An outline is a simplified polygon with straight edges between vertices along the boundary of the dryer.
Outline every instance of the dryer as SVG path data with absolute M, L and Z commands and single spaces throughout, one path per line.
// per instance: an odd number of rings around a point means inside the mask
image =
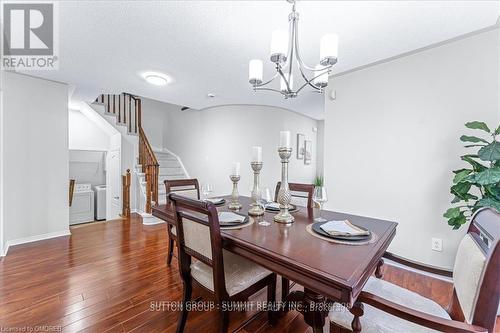
M 106 185 L 97 185 L 93 187 L 93 188 L 95 195 L 95 220 L 105 220 L 106 218 Z

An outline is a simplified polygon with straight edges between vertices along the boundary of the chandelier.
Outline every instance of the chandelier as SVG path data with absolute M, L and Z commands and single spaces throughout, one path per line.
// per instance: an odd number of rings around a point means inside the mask
M 270 60 L 275 65 L 276 73 L 272 78 L 267 81 L 263 82 L 263 62 L 259 59 L 250 60 L 249 65 L 249 81 L 252 86 L 254 91 L 259 91 L 263 90 L 277 92 L 281 94 L 286 98 L 294 98 L 307 86 L 313 88 L 314 92 L 322 93 L 324 89 L 328 84 L 328 77 L 333 66 L 337 63 L 338 47 L 338 36 L 334 34 L 327 34 L 322 37 L 320 41 L 320 59 L 319 64 L 314 67 L 307 66 L 302 59 L 299 48 L 298 27 L 299 14 L 296 10 L 296 5 L 295 0 L 286 0 L 293 5 L 292 11 L 289 15 L 289 31 L 279 30 L 273 31 L 271 41 Z M 293 71 L 294 59 L 296 63 L 301 76 L 304 82 L 294 91 L 294 78 Z M 280 81 L 280 90 L 268 87 L 266 87 L 278 77 Z

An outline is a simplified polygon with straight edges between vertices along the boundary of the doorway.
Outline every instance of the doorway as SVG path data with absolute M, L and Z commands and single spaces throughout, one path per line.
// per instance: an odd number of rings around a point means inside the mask
M 106 213 L 107 165 L 107 151 L 95 150 L 69 150 L 69 178 L 76 181 L 75 182 L 70 208 L 70 225 L 80 224 L 106 220 Z

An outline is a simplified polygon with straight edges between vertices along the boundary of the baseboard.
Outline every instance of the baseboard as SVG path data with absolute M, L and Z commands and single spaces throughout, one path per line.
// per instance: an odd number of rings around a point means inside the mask
M 156 217 L 151 214 L 143 212 L 138 212 L 138 214 L 142 217 L 143 223 L 143 225 L 147 225 L 145 226 L 151 225 L 155 225 L 159 224 L 166 223 L 165 221 Z
M 12 246 L 34 242 L 59 237 L 72 235 L 71 234 L 69 229 L 66 230 L 54 232 L 38 235 L 15 239 L 14 240 L 6 241 L 3 251 L 2 256 L 6 256 L 11 245 Z
M 6 243 L 3 249 L 0 249 L 1 250 L 0 257 L 2 257 L 6 256 L 7 253 L 9 249 L 9 245 L 6 241 Z

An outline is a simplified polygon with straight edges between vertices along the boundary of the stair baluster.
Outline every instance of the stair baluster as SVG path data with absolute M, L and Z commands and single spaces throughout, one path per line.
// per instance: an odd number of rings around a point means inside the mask
M 139 135 L 139 162 L 142 166 L 142 171 L 146 176 L 146 212 L 151 213 L 152 202 L 158 205 L 158 188 L 159 164 L 142 127 L 141 116 L 142 118 L 141 99 L 129 93 L 123 93 L 118 95 L 110 94 L 102 94 L 95 101 L 104 104 L 106 113 L 117 116 L 119 124 L 125 124 L 128 133 Z M 118 98 L 118 104 L 116 101 Z

